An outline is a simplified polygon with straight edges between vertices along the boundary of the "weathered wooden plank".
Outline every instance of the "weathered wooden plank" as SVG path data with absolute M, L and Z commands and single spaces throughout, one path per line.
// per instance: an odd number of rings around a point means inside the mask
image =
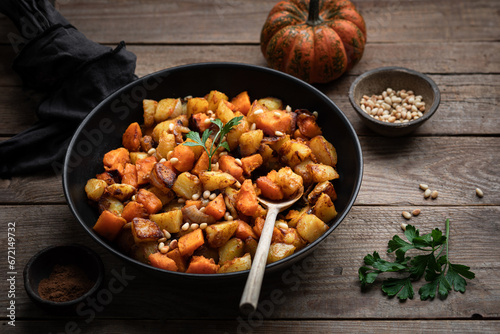
M 355 203 L 362 205 L 419 205 L 424 206 L 447 205 L 500 205 L 500 197 L 500 137 L 421 137 L 400 139 L 360 137 L 364 158 L 364 175 L 361 190 Z M 10 180 L 0 180 L 0 203 L 64 203 L 65 199 L 62 191 L 61 180 L 52 170 L 42 174 L 24 177 L 15 177 Z M 421 191 L 418 187 L 418 183 L 426 183 L 440 192 L 437 200 L 424 199 Z M 481 200 L 475 194 L 475 187 L 480 187 L 486 194 Z
M 348 75 L 359 75 L 370 69 L 386 66 L 404 66 L 424 73 L 439 74 L 461 73 L 460 74 L 498 73 L 500 66 L 500 43 L 484 42 L 468 43 L 466 48 L 463 43 L 452 42 L 442 43 L 429 42 L 399 43 L 396 49 L 392 43 L 372 43 L 368 42 L 362 61 L 354 67 Z M 264 66 L 267 65 L 258 45 L 165 45 L 149 46 L 128 44 L 127 48 L 137 55 L 137 65 L 136 74 L 140 77 L 156 71 L 180 65 L 203 62 L 231 61 Z M 16 52 L 9 46 L 0 46 L 0 86 L 16 86 L 21 84 L 20 79 L 10 67 Z
M 496 318 L 500 317 L 500 278 L 494 273 L 500 269 L 500 247 L 497 236 L 500 231 L 500 206 L 429 207 L 420 215 L 410 221 L 425 234 L 437 227 L 444 231 L 444 220 L 448 217 L 451 221 L 450 257 L 453 262 L 470 266 L 477 278 L 468 282 L 466 294 L 452 292 L 446 300 L 420 301 L 418 297 L 403 304 L 396 299 L 390 299 L 381 294 L 379 281 L 372 287 L 362 292 L 358 280 L 357 271 L 367 253 L 378 251 L 383 257 L 388 241 L 395 234 L 403 235 L 399 224 L 404 220 L 400 215 L 401 210 L 414 208 L 410 206 L 391 207 L 356 206 L 344 221 L 309 257 L 273 277 L 266 277 L 261 302 L 261 311 L 265 319 L 469 319 L 473 317 Z M 218 285 L 214 282 L 200 283 L 185 288 L 181 287 L 182 282 L 169 282 L 133 268 L 111 255 L 95 243 L 78 224 L 64 205 L 3 206 L 0 215 L 2 222 L 16 222 L 17 315 L 18 319 L 28 318 L 33 319 L 47 318 L 46 314 L 38 309 L 30 302 L 23 289 L 21 271 L 28 259 L 39 250 L 52 244 L 74 242 L 85 244 L 98 251 L 105 263 L 106 271 L 105 288 L 113 276 L 113 271 L 131 276 L 120 293 L 113 294 L 112 299 L 97 315 L 108 318 L 188 319 L 205 318 L 232 319 L 240 315 L 237 307 L 243 283 Z M 7 238 L 1 238 L 0 249 L 6 250 Z M 0 262 L 0 271 L 7 272 L 7 262 Z M 7 294 L 1 294 L 0 301 L 4 306 L 7 302 Z M 0 289 L 5 292 L 7 282 L 0 281 Z M 414 288 L 419 289 L 423 282 L 416 282 Z
M 434 75 L 430 76 L 437 84 L 441 92 L 441 103 L 437 112 L 431 120 L 427 122 L 413 134 L 417 135 L 498 135 L 500 130 L 500 114 L 495 111 L 498 103 L 497 98 L 500 91 L 500 75 L 488 74 L 490 75 Z M 24 91 L 18 87 L 6 87 L 0 98 L 0 135 L 10 135 L 15 134 L 31 126 L 36 119 L 35 112 L 40 96 Z M 316 86 L 331 98 L 346 115 L 354 126 L 358 135 L 373 135 L 373 132 L 364 126 L 348 100 L 349 87 L 356 77 L 351 75 L 340 78 L 337 82 L 326 85 Z M 292 106 L 299 108 L 307 108 L 307 106 Z M 151 65 L 155 60 L 150 60 Z
M 395 332 L 405 334 L 430 332 L 435 333 L 497 333 L 500 329 L 500 321 L 496 320 L 435 320 L 413 321 L 398 320 L 382 321 L 356 321 L 336 320 L 332 321 L 324 320 L 311 321 L 299 320 L 294 321 L 280 320 L 261 321 L 259 318 L 247 323 L 237 320 L 229 321 L 208 319 L 204 320 L 148 320 L 110 319 L 103 320 L 99 319 L 94 321 L 87 325 L 84 320 L 76 321 L 76 328 L 89 332 L 110 333 L 149 333 L 163 331 L 167 328 L 170 333 L 236 333 L 240 334 L 247 333 L 301 333 L 305 334 L 313 332 L 319 334 L 344 333 L 359 333 L 382 334 Z M 35 321 L 16 321 L 16 328 L 24 332 L 46 332 L 53 331 L 63 332 L 68 320 Z
M 58 2 L 56 6 L 66 19 L 91 39 L 103 43 L 115 43 L 122 40 L 132 43 L 177 43 L 181 44 L 196 43 L 212 44 L 217 43 L 259 43 L 261 29 L 275 0 L 244 1 L 210 0 L 199 0 L 187 2 L 171 1 L 156 2 L 151 0 L 135 1 L 120 1 L 116 0 L 98 1 L 71 0 Z M 369 42 L 445 41 L 497 41 L 500 34 L 500 27 L 498 23 L 498 2 L 485 0 L 477 1 L 405 1 L 354 1 L 366 21 Z M 0 43 L 8 43 L 17 31 L 3 15 L 0 19 Z M 206 34 L 209 27 L 211 34 Z M 11 33 L 10 39 L 6 34 Z

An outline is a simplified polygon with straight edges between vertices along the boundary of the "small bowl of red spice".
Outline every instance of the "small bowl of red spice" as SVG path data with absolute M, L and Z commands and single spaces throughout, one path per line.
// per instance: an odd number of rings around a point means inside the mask
M 75 244 L 51 246 L 42 250 L 33 256 L 24 268 L 24 284 L 26 292 L 33 302 L 44 309 L 55 313 L 64 314 L 74 312 L 79 304 L 97 293 L 103 281 L 104 275 L 104 266 L 98 254 L 86 246 Z

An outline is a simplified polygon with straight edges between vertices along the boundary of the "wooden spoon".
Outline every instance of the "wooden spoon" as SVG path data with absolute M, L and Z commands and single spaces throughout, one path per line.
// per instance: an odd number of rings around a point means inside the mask
M 267 215 L 257 248 L 249 275 L 247 279 L 240 303 L 240 310 L 247 314 L 253 311 L 257 308 L 258 301 L 266 265 L 269 250 L 276 219 L 278 213 L 288 208 L 296 202 L 303 194 L 304 190 L 302 186 L 296 196 L 292 199 L 285 202 L 274 202 L 258 198 L 261 203 L 265 205 L 268 209 Z

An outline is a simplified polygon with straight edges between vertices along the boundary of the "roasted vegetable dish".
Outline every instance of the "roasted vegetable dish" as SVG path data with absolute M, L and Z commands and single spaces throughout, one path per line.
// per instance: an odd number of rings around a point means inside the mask
M 293 110 L 279 99 L 271 97 L 252 100 L 246 91 L 230 99 L 222 92 L 214 90 L 202 97 L 171 98 L 143 101 L 144 123 L 131 123 L 122 136 L 122 147 L 107 152 L 103 158 L 104 171 L 88 181 L 85 190 L 90 203 L 96 206 L 100 214 L 93 228 L 97 234 L 116 245 L 121 251 L 140 261 L 165 270 L 202 274 L 225 273 L 250 269 L 266 216 L 266 208 L 259 203 L 257 197 L 275 201 L 286 200 L 293 197 L 302 187 L 306 190 L 301 199 L 292 207 L 279 215 L 275 225 L 267 263 L 283 259 L 316 240 L 330 227 L 326 224 L 338 215 L 333 202 L 337 197 L 332 180 L 339 178 L 336 168 L 337 158 L 335 147 L 325 139 L 317 122 L 317 113 L 302 109 Z

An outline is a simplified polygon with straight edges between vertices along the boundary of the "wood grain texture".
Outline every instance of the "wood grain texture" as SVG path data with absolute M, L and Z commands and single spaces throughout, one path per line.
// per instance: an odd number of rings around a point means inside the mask
M 361 190 L 356 201 L 356 205 L 419 205 L 423 206 L 468 205 L 500 205 L 500 137 L 412 137 L 400 139 L 396 142 L 389 138 L 360 137 L 364 158 L 364 174 Z M 23 177 L 15 177 L 10 180 L 0 180 L 0 203 L 65 203 L 60 177 L 50 170 L 42 174 Z M 440 192 L 438 200 L 423 199 L 423 192 L 417 187 L 421 183 L 426 183 Z M 485 197 L 480 199 L 474 194 L 477 186 L 484 191 Z
M 123 328 L 127 328 L 127 333 L 154 333 L 164 331 L 167 327 L 169 333 L 239 333 L 272 334 L 280 332 L 310 334 L 308 333 L 323 334 L 341 333 L 374 334 L 399 333 L 403 334 L 424 333 L 446 333 L 489 334 L 497 333 L 500 329 L 500 321 L 496 320 L 489 321 L 481 320 L 438 320 L 416 321 L 395 320 L 369 321 L 351 321 L 339 320 L 333 321 L 319 320 L 315 321 L 297 320 L 293 321 L 273 320 L 261 321 L 257 318 L 246 322 L 238 319 L 233 321 L 215 320 L 187 320 L 183 321 L 161 320 L 135 320 L 121 319 L 117 321 L 101 320 L 96 320 L 86 324 L 85 319 L 75 321 L 77 327 L 88 333 L 121 333 Z M 22 332 L 62 332 L 68 322 L 64 320 L 51 320 L 47 321 L 16 321 L 16 327 Z M 6 327 L 4 322 L 2 327 Z
M 270 307 L 265 319 L 389 319 L 397 317 L 404 319 L 469 319 L 473 317 L 500 318 L 500 278 L 493 274 L 500 269 L 500 247 L 497 236 L 500 231 L 500 206 L 476 207 L 472 206 L 428 208 L 410 222 L 426 233 L 437 226 L 444 231 L 444 219 L 449 218 L 451 222 L 450 258 L 456 263 L 468 265 L 476 275 L 475 279 L 468 282 L 466 294 L 452 292 L 446 300 L 420 301 L 417 296 L 403 304 L 382 294 L 379 281 L 365 291 L 361 291 L 358 280 L 357 271 L 365 255 L 376 250 L 383 256 L 387 246 L 387 241 L 395 234 L 403 235 L 399 224 L 404 220 L 400 215 L 401 210 L 413 208 L 409 206 L 396 207 L 356 206 L 344 221 L 309 257 L 280 273 L 264 279 L 264 287 L 259 304 L 261 308 Z M 21 270 L 30 257 L 39 250 L 52 244 L 77 242 L 90 246 L 102 256 L 106 269 L 105 287 L 114 276 L 113 271 L 132 277 L 120 293 L 116 293 L 98 317 L 185 319 L 207 318 L 230 319 L 239 316 L 238 305 L 244 282 L 219 286 L 216 282 L 203 283 L 183 287 L 181 282 L 169 282 L 130 266 L 107 252 L 89 237 L 72 216 L 68 207 L 61 205 L 23 206 L 3 206 L 0 215 L 1 222 L 16 221 L 16 265 L 18 269 L 17 279 L 21 282 Z M 16 304 L 18 308 L 18 318 L 38 319 L 48 316 L 32 304 L 19 283 Z M 1 238 L 0 249 L 6 250 L 6 238 Z M 0 301 L 4 306 L 7 301 L 7 294 L 1 294 Z M 5 291 L 7 281 L 0 281 L 0 290 Z M 0 270 L 7 272 L 6 263 L 1 262 Z M 166 312 L 165 305 L 175 305 Z M 142 307 L 130 307 L 132 302 Z M 423 283 L 416 282 L 416 290 Z
M 278 2 L 274 0 L 233 1 L 223 0 L 164 1 L 150 0 L 135 1 L 101 0 L 64 0 L 56 2 L 56 7 L 69 21 L 89 38 L 102 43 L 114 43 L 124 40 L 129 43 L 153 43 L 157 44 L 172 43 L 178 44 L 199 43 L 207 44 L 222 43 L 259 43 L 261 29 L 270 10 Z M 498 2 L 489 0 L 456 2 L 452 0 L 434 1 L 391 1 L 363 0 L 355 2 L 367 25 L 368 37 L 369 42 L 448 41 L 497 41 L 500 34 L 500 26 L 498 22 Z M 17 32 L 9 20 L 2 16 L 0 22 L 0 42 L 8 43 Z

